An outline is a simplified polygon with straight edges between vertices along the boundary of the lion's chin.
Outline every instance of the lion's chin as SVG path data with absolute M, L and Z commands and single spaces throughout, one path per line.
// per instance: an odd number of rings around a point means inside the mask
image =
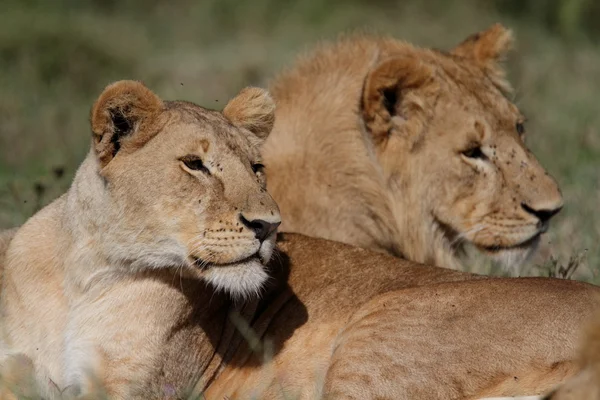
M 528 261 L 529 261 L 537 249 L 540 241 L 540 235 L 538 234 L 532 238 L 520 244 L 510 247 L 493 248 L 476 246 L 482 253 L 501 266 L 505 271 L 517 272 L 519 268 Z
M 258 256 L 245 259 L 239 262 L 222 265 L 211 264 L 204 271 L 202 278 L 214 287 L 217 291 L 225 291 L 235 299 L 240 299 L 245 300 L 249 298 L 258 296 L 261 289 L 268 279 L 268 275 Z
M 477 252 L 498 265 L 506 271 L 513 273 L 517 273 L 520 267 L 528 261 L 536 252 L 542 232 L 538 232 L 531 237 L 513 246 L 495 247 L 486 246 L 466 238 L 465 235 L 460 233 L 450 225 L 446 224 L 435 218 L 436 227 L 442 232 L 443 239 L 451 250 L 453 257 L 458 260 L 468 256 L 469 249 L 473 249 Z

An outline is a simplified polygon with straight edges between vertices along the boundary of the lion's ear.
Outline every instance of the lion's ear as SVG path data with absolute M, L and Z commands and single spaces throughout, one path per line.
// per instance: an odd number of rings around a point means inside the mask
M 91 126 L 93 135 L 95 152 L 102 168 L 108 164 L 122 148 L 130 150 L 140 147 L 153 137 L 156 132 L 155 126 L 153 124 L 163 105 L 162 101 L 151 91 L 139 81 L 117 81 L 106 87 L 93 106 L 91 114 Z
M 223 115 L 235 125 L 241 128 L 245 128 L 261 139 L 266 139 L 270 133 L 273 127 L 275 119 L 275 103 L 268 91 L 264 89 L 253 87 L 246 87 L 237 96 L 228 102 L 223 111 Z
M 409 122 L 421 114 L 427 101 L 428 93 L 424 90 L 433 79 L 433 69 L 415 57 L 396 57 L 382 62 L 374 67 L 368 74 L 364 84 L 362 98 L 362 114 L 365 125 L 371 134 L 374 142 L 378 146 L 385 143 L 394 129 L 398 126 L 398 122 Z
M 506 92 L 510 91 L 510 85 L 505 78 L 505 72 L 501 65 L 508 53 L 512 49 L 514 42 L 514 38 L 512 32 L 504 27 L 500 24 L 496 24 L 485 30 L 471 35 L 451 51 L 453 55 L 461 57 L 472 62 L 486 73 L 499 88 Z

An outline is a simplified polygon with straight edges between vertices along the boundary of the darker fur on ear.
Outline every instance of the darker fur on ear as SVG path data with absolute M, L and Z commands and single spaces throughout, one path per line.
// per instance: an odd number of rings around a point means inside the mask
M 93 106 L 91 114 L 91 124 L 94 140 L 94 147 L 99 161 L 102 167 L 109 163 L 126 142 L 131 149 L 140 147 L 156 134 L 156 129 L 152 125 L 162 107 L 162 102 L 156 95 L 141 83 L 136 81 L 118 81 L 108 86 L 103 92 Z
M 481 69 L 490 77 L 496 86 L 505 92 L 511 92 L 510 84 L 505 80 L 505 72 L 500 64 L 505 60 L 506 56 L 513 46 L 514 40 L 512 32 L 504 27 L 500 24 L 496 24 L 486 30 L 470 36 L 452 50 L 451 54 L 471 61 Z
M 261 139 L 266 139 L 271 131 L 273 127 L 275 119 L 275 103 L 267 90 L 254 87 L 246 87 L 237 96 L 228 102 L 223 111 L 223 115 L 231 121 L 235 125 L 248 130 Z
M 375 67 L 367 76 L 364 83 L 361 101 L 361 108 L 365 124 L 371 133 L 375 144 L 380 145 L 386 141 L 393 126 L 391 120 L 399 108 L 398 102 L 404 101 L 403 97 L 407 92 L 422 87 L 433 77 L 433 70 L 418 59 L 413 57 L 398 57 L 384 61 Z M 407 115 L 400 115 L 406 119 L 421 109 L 421 105 L 412 102 L 406 102 L 401 109 Z

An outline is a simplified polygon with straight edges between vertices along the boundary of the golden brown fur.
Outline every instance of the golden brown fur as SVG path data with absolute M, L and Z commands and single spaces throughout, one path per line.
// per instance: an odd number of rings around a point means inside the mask
M 574 363 L 577 329 L 598 303 L 597 288 L 576 282 L 550 279 L 494 279 L 472 276 L 448 270 L 423 266 L 339 244 L 286 233 L 278 242 L 290 261 L 290 298 L 271 321 L 262 337 L 273 342 L 275 355 L 272 365 L 263 365 L 254 358 L 247 359 L 240 368 L 236 359 L 207 391 L 207 399 L 246 399 L 263 389 L 260 399 L 299 398 L 372 399 L 471 399 L 485 397 L 541 394 L 576 371 Z M 263 332 L 263 321 L 258 321 L 256 331 Z M 278 307 L 279 297 L 268 303 Z M 290 327 L 297 328 L 290 337 Z
M 282 211 L 283 221 L 282 230 L 335 240 L 397 255 L 419 262 L 455 268 L 466 244 L 471 244 L 514 269 L 532 253 L 550 218 L 562 207 L 562 197 L 556 184 L 525 146 L 522 135 L 523 116 L 506 95 L 509 87 L 499 63 L 512 44 L 512 34 L 498 24 L 488 30 L 470 37 L 449 53 L 416 47 L 392 38 L 355 36 L 321 46 L 274 80 L 270 88 L 277 102 L 275 126 L 263 149 L 270 190 Z
M 597 288 L 582 283 L 550 279 L 493 279 L 422 265 L 340 243 L 288 233 L 278 239 L 281 249 L 265 269 L 257 259 L 268 260 L 278 216 L 276 207 L 264 189 L 257 147 L 270 129 L 272 105 L 267 94 L 257 89 L 246 90 L 226 107 L 223 115 L 188 103 L 160 101 L 140 83 L 122 82 L 109 86 L 97 102 L 91 117 L 95 142 L 68 192 L 23 225 L 9 244 L 1 300 L 4 333 L 2 370 L 6 391 L 30 388 L 26 371 L 33 369 L 40 389 L 48 399 L 59 398 L 61 391 L 92 397 L 103 387 L 115 399 L 186 398 L 191 385 L 208 399 L 288 398 L 385 399 L 467 399 L 497 395 L 540 394 L 577 372 L 575 345 L 578 328 L 600 304 Z M 256 257 L 245 258 L 248 249 L 256 253 L 257 217 L 272 222 Z M 201 156 L 205 172 L 189 155 Z M 256 224 L 238 224 L 245 215 Z M 204 239 L 199 247 L 194 239 L 199 231 Z M 118 135 L 107 141 L 103 135 Z M 260 273 L 268 270 L 268 281 Z
M 578 362 L 581 371 L 562 385 L 552 393 L 544 398 L 546 400 L 600 400 L 600 314 L 597 314 L 592 322 L 587 326 L 584 334 Z

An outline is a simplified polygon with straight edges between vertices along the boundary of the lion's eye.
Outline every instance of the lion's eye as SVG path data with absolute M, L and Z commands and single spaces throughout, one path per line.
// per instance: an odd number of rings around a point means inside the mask
M 474 159 L 483 159 L 486 157 L 482 150 L 481 151 L 481 147 L 477 146 L 478 147 L 473 147 L 467 150 L 462 152 L 462 154 L 466 157 Z
M 181 158 L 180 159 L 188 169 L 196 171 L 201 171 L 207 174 L 210 174 L 210 172 L 204 165 L 202 161 L 199 157 L 192 155 L 188 155 Z
M 517 122 L 516 125 L 516 129 L 519 135 L 523 135 L 525 132 L 525 128 L 523 123 L 521 122 Z
M 260 163 L 254 163 L 256 164 L 252 164 L 252 169 L 255 174 L 264 170 L 264 165 Z

